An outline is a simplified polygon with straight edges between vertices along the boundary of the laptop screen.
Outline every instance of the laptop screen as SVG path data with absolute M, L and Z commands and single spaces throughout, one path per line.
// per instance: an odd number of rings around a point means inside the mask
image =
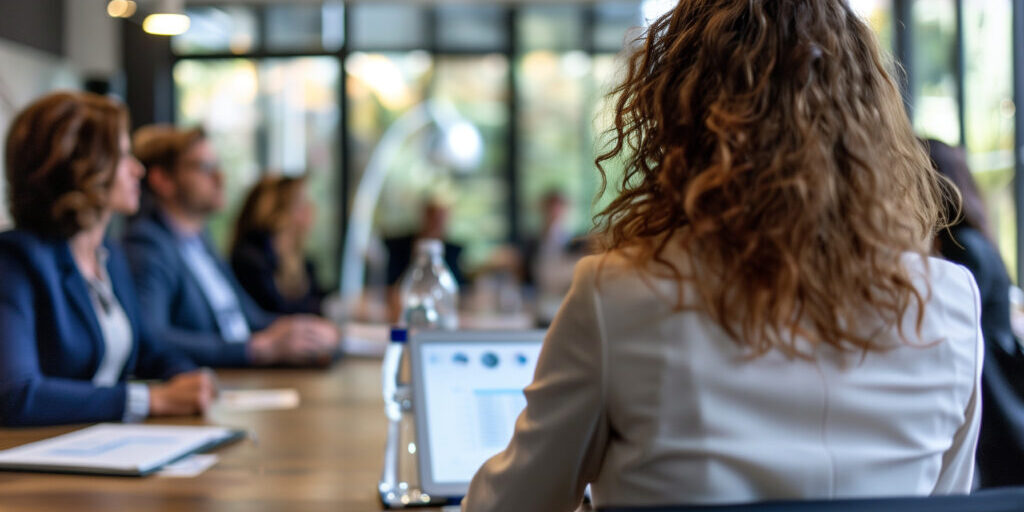
M 464 494 L 472 477 L 485 461 L 505 448 L 512 437 L 516 419 L 527 404 L 522 390 L 531 382 L 543 339 L 543 332 L 494 333 L 450 332 L 440 337 L 420 338 L 414 341 L 413 371 L 415 392 L 421 479 L 423 490 L 433 494 L 456 496 Z

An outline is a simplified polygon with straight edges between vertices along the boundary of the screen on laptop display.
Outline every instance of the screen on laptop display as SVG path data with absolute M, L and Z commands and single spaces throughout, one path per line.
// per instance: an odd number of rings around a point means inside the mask
M 504 341 L 493 339 L 470 341 L 425 342 L 418 345 L 418 384 L 422 386 L 417 397 L 422 405 L 416 412 L 425 416 L 417 421 L 427 430 L 418 435 L 421 445 L 425 440 L 429 446 L 421 446 L 421 468 L 429 471 L 428 480 L 442 489 L 454 489 L 464 491 L 475 472 L 487 459 L 504 449 L 512 437 L 516 419 L 526 405 L 523 389 L 531 382 L 542 343 L 542 332 L 527 339 Z

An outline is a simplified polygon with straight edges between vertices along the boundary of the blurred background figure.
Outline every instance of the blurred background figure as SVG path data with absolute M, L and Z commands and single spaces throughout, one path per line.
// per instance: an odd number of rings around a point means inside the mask
M 228 266 L 216 253 L 206 231 L 208 218 L 223 207 L 223 180 L 217 158 L 202 129 L 181 130 L 168 125 L 152 125 L 138 129 L 134 139 L 134 152 L 147 169 L 146 184 L 150 203 L 144 211 L 130 222 L 125 235 L 125 245 L 137 287 L 144 319 L 161 341 L 180 348 L 201 364 L 212 366 L 291 365 L 322 365 L 329 362 L 337 348 L 339 333 L 332 323 L 310 315 L 276 317 L 260 308 L 242 288 Z
M 140 317 L 134 289 L 124 257 L 117 246 L 104 238 L 113 214 L 134 214 L 139 205 L 139 182 L 145 169 L 130 155 L 127 109 L 110 99 L 90 93 L 60 92 L 42 97 L 19 113 L 12 123 L 6 142 L 5 172 L 10 211 L 16 229 L 0 234 L 0 274 L 4 281 L 0 297 L 0 424 L 20 426 L 144 419 L 148 416 L 191 414 L 205 410 L 215 394 L 215 381 L 180 353 L 151 339 Z M 128 377 L 171 379 L 165 384 L 126 383 Z
M 325 292 L 319 288 L 313 263 L 306 255 L 305 246 L 316 215 L 314 207 L 307 194 L 305 177 L 269 175 L 257 182 L 246 198 L 236 222 L 230 257 L 231 267 L 242 286 L 261 307 L 269 312 L 285 314 L 320 314 Z
M 567 215 L 572 206 L 568 197 L 557 189 L 544 194 L 541 203 L 543 218 L 542 230 L 537 238 L 527 240 L 524 245 L 524 283 L 534 295 L 536 321 L 539 326 L 547 326 L 553 318 L 571 285 L 573 269 L 578 260 L 589 252 L 586 238 L 578 236 L 570 231 L 567 222 Z
M 937 140 L 931 139 L 926 141 L 930 157 L 936 169 L 956 186 L 962 198 L 962 208 L 950 197 L 945 203 L 948 219 L 957 219 L 949 229 L 940 231 L 937 242 L 942 257 L 969 268 L 977 283 L 982 306 L 981 323 L 985 344 L 985 353 L 982 377 L 982 421 L 977 452 L 980 487 L 991 487 L 1024 484 L 1024 474 L 1018 469 L 1024 466 L 1024 353 L 1011 328 L 1010 280 L 1002 259 L 994 243 L 984 205 L 962 149 L 952 147 Z
M 429 197 L 421 205 L 421 222 L 419 230 L 414 233 L 384 239 L 388 257 L 387 278 L 389 289 L 390 318 L 397 319 L 400 309 L 397 285 L 411 263 L 417 239 L 437 239 L 443 242 L 443 258 L 460 287 L 466 283 L 466 279 L 460 268 L 460 261 L 462 247 L 447 240 L 447 233 L 450 210 L 449 206 L 436 197 Z

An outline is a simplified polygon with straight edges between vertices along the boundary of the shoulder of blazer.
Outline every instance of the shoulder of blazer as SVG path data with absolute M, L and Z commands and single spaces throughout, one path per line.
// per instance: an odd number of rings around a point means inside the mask
M 41 273 L 53 272 L 54 274 L 72 269 L 75 264 L 65 241 L 57 239 L 45 238 L 27 231 L 15 229 L 0 233 L 0 253 L 13 256 L 19 260 L 28 269 L 32 269 Z
M 175 265 L 177 252 L 175 235 L 157 213 L 150 214 L 141 215 L 129 222 L 121 243 L 127 257 L 133 266 L 144 264 L 139 258 L 151 258 L 155 256 L 161 260 L 163 265 Z
M 168 243 L 173 242 L 174 236 L 172 230 L 161 217 L 158 212 L 154 211 L 146 214 L 141 214 L 129 221 L 125 231 L 124 237 L 125 243 L 144 242 L 158 242 Z

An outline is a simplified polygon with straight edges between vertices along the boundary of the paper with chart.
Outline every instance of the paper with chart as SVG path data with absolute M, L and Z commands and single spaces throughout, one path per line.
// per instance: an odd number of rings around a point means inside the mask
M 79 472 L 124 475 L 142 475 L 147 474 L 185 455 L 238 437 L 240 432 L 228 428 L 208 426 L 187 426 L 100 424 L 56 437 L 0 451 L 0 468 L 64 472 Z

